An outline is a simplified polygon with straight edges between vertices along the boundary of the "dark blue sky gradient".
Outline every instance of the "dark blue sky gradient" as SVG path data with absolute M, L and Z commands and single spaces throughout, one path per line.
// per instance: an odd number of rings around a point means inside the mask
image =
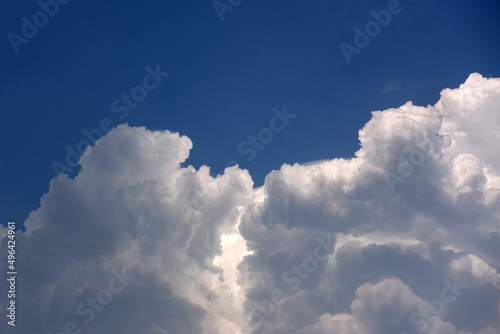
M 435 104 L 442 88 L 457 88 L 472 71 L 487 76 L 500 77 L 499 2 L 456 0 L 451 1 L 401 0 L 403 10 L 358 54 L 353 54 L 351 64 L 347 63 L 339 47 L 340 42 L 353 43 L 355 25 L 362 28 L 372 18 L 369 11 L 387 9 L 387 1 L 330 1 L 326 0 L 244 1 L 220 21 L 211 1 L 69 1 L 28 43 L 20 45 L 16 55 L 6 35 L 10 32 L 21 34 L 22 16 L 30 17 L 41 9 L 35 0 L 19 2 L 8 0 L 0 14 L 1 37 L 0 42 L 0 123 L 1 127 L 0 172 L 0 220 L 5 224 L 10 218 L 22 223 L 31 211 L 37 209 L 41 195 L 48 191 L 49 182 L 55 175 L 51 165 L 54 160 L 64 163 L 67 145 L 73 148 L 84 138 L 81 131 L 96 128 L 102 118 L 110 118 L 115 126 L 122 122 L 110 108 L 111 102 L 141 83 L 147 73 L 144 67 L 160 65 L 161 70 L 171 74 L 124 120 L 133 126 L 145 126 L 149 129 L 167 129 L 189 136 L 195 145 L 187 162 L 197 167 L 206 164 L 215 172 L 222 170 L 228 161 L 235 160 L 250 172 L 257 185 L 261 185 L 267 173 L 285 163 L 303 162 L 336 157 L 351 157 L 358 148 L 358 131 L 371 118 L 371 111 L 400 106 L 409 100 L 419 105 Z M 269 125 L 273 108 L 283 109 L 284 104 L 296 118 L 249 163 L 237 151 L 240 143 Z

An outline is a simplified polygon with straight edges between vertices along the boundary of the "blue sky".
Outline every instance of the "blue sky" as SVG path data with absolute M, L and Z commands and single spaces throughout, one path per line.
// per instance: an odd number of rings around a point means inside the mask
M 223 169 L 228 161 L 235 160 L 250 172 L 257 185 L 261 185 L 267 173 L 285 163 L 304 162 L 336 157 L 350 157 L 359 147 L 357 132 L 371 117 L 371 111 L 399 106 L 409 100 L 418 105 L 435 104 L 442 88 L 457 87 L 474 71 L 486 76 L 499 76 L 499 4 L 493 1 L 401 1 L 402 11 L 358 54 L 353 54 L 351 63 L 347 63 L 339 47 L 340 42 L 353 43 L 355 25 L 362 27 L 372 19 L 369 11 L 387 9 L 387 1 L 290 1 L 246 1 L 224 13 L 222 22 L 210 1 L 149 1 L 144 3 L 127 1 L 88 2 L 72 1 L 59 7 L 59 12 L 15 53 L 7 37 L 8 32 L 21 33 L 23 15 L 31 19 L 40 8 L 36 1 L 7 2 L 0 16 L 0 25 L 3 36 L 0 46 L 1 141 L 0 160 L 0 216 L 2 221 L 13 219 L 22 222 L 38 205 L 54 174 L 51 162 L 64 162 L 67 145 L 74 148 L 84 138 L 81 131 L 96 128 L 102 118 L 110 118 L 115 126 L 122 122 L 110 108 L 111 102 L 140 83 L 147 73 L 145 67 L 159 65 L 162 70 L 171 74 L 124 120 L 133 126 L 145 126 L 152 130 L 167 129 L 189 136 L 195 145 L 187 162 L 196 167 L 206 163 L 215 172 Z M 249 163 L 238 152 L 238 144 L 269 124 L 273 108 L 282 109 L 284 105 L 296 118 Z
M 387 334 L 500 334 L 500 28 L 500 3 L 495 1 L 377 0 L 295 0 L 121 1 L 31 0 L 5 3 L 0 15 L 0 141 L 0 221 L 10 227 L 0 226 L 0 244 L 17 262 L 0 261 L 0 272 L 16 271 L 16 297 L 5 294 L 14 284 L 0 283 L 0 310 L 15 302 L 18 328 L 13 328 L 12 310 L 0 323 L 0 333 L 28 333 L 223 334 Z

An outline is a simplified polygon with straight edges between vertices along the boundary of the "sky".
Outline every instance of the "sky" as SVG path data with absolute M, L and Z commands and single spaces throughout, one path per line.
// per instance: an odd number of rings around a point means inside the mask
M 0 188 L 0 234 L 3 250 L 8 250 L 8 221 L 16 221 L 18 277 L 17 329 L 2 320 L 0 332 L 177 334 L 182 333 L 293 333 L 300 334 L 349 333 L 500 334 L 500 165 L 498 143 L 500 135 L 500 42 L 499 4 L 493 1 L 335 1 L 323 0 L 274 2 L 234 0 L 188 2 L 160 1 L 89 2 L 44 0 L 6 3 L 0 15 L 1 40 L 0 45 Z M 0 307 L 5 310 L 9 302 L 3 292 Z M 7 273 L 6 260 L 0 266 Z

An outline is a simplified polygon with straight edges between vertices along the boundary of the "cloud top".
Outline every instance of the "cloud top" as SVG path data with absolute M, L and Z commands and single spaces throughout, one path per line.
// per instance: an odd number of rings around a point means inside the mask
M 222 176 L 212 177 L 208 168 L 181 167 L 193 145 L 189 138 L 169 131 L 156 131 L 120 125 L 86 150 L 80 160 L 81 171 L 73 180 L 64 174 L 54 178 L 38 209 L 27 218 L 25 233 L 18 232 L 19 295 L 19 330 L 27 332 L 59 333 L 74 325 L 84 333 L 237 333 L 295 334 L 365 333 L 491 334 L 500 332 L 500 147 L 500 79 L 487 79 L 475 72 L 458 89 L 444 89 L 436 106 L 420 107 L 409 102 L 397 108 L 373 112 L 371 120 L 359 131 L 360 147 L 354 158 L 324 160 L 309 164 L 287 164 L 268 174 L 262 187 L 254 188 L 250 174 L 236 166 L 227 168 Z M 2 245 L 6 246 L 6 229 L 1 229 Z M 7 332 L 7 324 L 0 323 L 1 332 Z

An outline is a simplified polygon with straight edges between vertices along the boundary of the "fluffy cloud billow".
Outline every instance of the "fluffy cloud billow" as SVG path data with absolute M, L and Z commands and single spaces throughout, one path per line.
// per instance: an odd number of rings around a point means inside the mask
M 18 318 L 16 330 L 23 333 L 143 333 L 150 334 L 207 333 L 324 334 L 328 333 L 397 334 L 500 334 L 500 146 L 500 79 L 488 79 L 473 73 L 458 89 L 443 89 L 440 100 L 433 106 L 416 106 L 409 102 L 397 108 L 373 112 L 371 120 L 359 131 L 360 148 L 352 159 L 335 159 L 306 164 L 285 165 L 267 175 L 264 185 L 255 189 L 249 172 L 237 167 L 227 168 L 222 176 L 211 177 L 209 167 L 181 167 L 193 145 L 189 138 L 169 131 L 152 131 L 120 125 L 87 150 L 80 160 L 81 172 L 73 179 L 63 174 L 51 180 L 49 191 L 41 199 L 39 208 L 25 221 L 26 233 L 17 232 L 18 272 Z M 6 247 L 6 229 L 1 230 L 2 246 Z M 1 333 L 11 330 L 5 322 L 0 323 Z

